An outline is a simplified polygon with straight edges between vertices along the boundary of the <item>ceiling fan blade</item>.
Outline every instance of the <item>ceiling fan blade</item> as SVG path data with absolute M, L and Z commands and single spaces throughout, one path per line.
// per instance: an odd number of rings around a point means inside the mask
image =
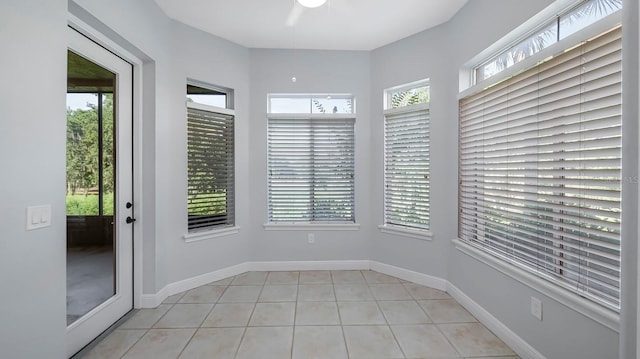
M 287 18 L 286 22 L 286 26 L 291 27 L 295 26 L 298 22 L 301 16 L 304 11 L 304 7 L 296 2 L 294 0 L 294 4 Z

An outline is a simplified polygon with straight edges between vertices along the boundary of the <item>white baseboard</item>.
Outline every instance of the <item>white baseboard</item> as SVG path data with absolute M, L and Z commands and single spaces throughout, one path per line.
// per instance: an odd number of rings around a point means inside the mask
M 370 261 L 366 260 L 339 260 L 335 261 L 287 261 L 277 262 L 273 261 L 263 262 L 248 262 L 249 270 L 252 271 L 297 271 L 320 270 L 366 270 L 370 269 Z
M 249 271 L 294 271 L 317 270 L 372 270 L 422 285 L 441 290 L 446 291 L 482 323 L 508 345 L 523 359 L 546 359 L 545 357 L 459 289 L 444 279 L 402 268 L 374 261 L 362 260 L 354 260 L 352 261 L 313 261 L 247 262 L 169 284 L 155 294 L 143 294 L 140 299 L 140 308 L 154 308 L 161 304 L 167 297 L 188 290 Z
M 524 359 L 546 359 L 543 355 L 516 334 L 486 310 L 474 301 L 463 292 L 452 284 L 447 281 L 447 292 L 483 324 L 511 348 L 519 356 Z
M 141 294 L 139 304 L 141 308 L 156 308 L 169 296 L 168 291 L 168 286 L 164 286 L 161 290 L 154 294 Z
M 448 288 L 446 280 L 421 273 L 398 267 L 374 261 L 370 261 L 370 269 L 375 271 L 408 281 L 440 290 L 444 291 Z

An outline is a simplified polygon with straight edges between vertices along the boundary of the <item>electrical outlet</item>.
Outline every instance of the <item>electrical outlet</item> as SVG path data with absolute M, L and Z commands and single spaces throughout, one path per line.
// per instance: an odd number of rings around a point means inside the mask
M 308 233 L 308 243 L 310 244 L 314 244 L 315 242 L 315 235 L 312 233 Z
M 538 319 L 538 320 L 542 321 L 542 302 L 539 298 L 531 297 L 531 302 L 530 309 L 531 315 Z

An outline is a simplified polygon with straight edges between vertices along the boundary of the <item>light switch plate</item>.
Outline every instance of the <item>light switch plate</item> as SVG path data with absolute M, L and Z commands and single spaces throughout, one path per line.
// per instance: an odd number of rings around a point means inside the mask
M 32 230 L 47 227 L 51 225 L 51 205 L 41 205 L 39 206 L 33 206 L 27 207 L 26 220 L 26 230 Z
M 531 297 L 531 307 L 530 311 L 532 316 L 541 321 L 542 321 L 542 302 L 539 298 Z

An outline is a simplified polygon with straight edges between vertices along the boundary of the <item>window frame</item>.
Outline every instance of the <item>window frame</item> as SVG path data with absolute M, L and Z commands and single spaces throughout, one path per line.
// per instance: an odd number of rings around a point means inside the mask
M 187 119 L 187 127 L 189 127 L 189 122 L 188 115 L 191 110 L 203 112 L 221 116 L 230 117 L 231 128 L 226 130 L 231 131 L 231 153 L 227 154 L 227 163 L 230 163 L 232 172 L 226 180 L 231 182 L 232 187 L 231 200 L 227 200 L 227 208 L 224 215 L 229 216 L 229 207 L 232 211 L 231 218 L 226 217 L 225 223 L 214 224 L 196 228 L 191 228 L 187 223 L 187 232 L 182 238 L 187 242 L 191 242 L 209 239 L 238 233 L 239 229 L 236 222 L 236 182 L 235 172 L 236 168 L 235 143 L 235 123 L 236 119 L 235 112 L 233 108 L 233 90 L 192 80 L 187 80 L 187 87 L 193 86 L 226 94 L 225 108 L 185 100 Z M 189 202 L 187 202 L 187 215 L 189 212 Z M 189 140 L 187 137 L 187 149 L 189 146 Z M 189 183 L 189 176 L 187 173 L 187 180 Z
M 383 156 L 384 161 L 383 174 L 383 216 L 382 220 L 383 224 L 378 226 L 382 233 L 402 236 L 426 240 L 431 240 L 433 236 L 431 229 L 430 186 L 431 186 L 430 155 L 430 102 L 431 88 L 429 79 L 425 79 L 389 88 L 384 90 L 383 132 L 384 133 Z M 426 158 L 420 160 L 427 162 L 426 178 L 427 196 L 426 203 L 421 202 L 421 205 L 426 206 L 428 213 L 428 222 L 425 226 L 411 225 L 412 223 L 391 220 L 389 213 L 393 205 L 389 199 L 390 194 L 388 168 L 391 164 L 389 162 L 391 157 L 395 157 L 389 148 L 388 129 L 390 119 L 394 119 L 400 121 L 406 120 L 413 116 L 417 117 L 422 116 L 427 117 L 422 121 L 426 122 Z M 401 106 L 394 106 L 393 101 L 393 96 L 398 93 L 422 89 L 426 88 L 427 96 L 427 100 L 423 102 Z
M 289 98 L 296 99 L 308 99 L 311 105 L 308 113 L 289 113 L 267 112 L 267 139 L 266 143 L 267 147 L 266 155 L 267 165 L 266 171 L 267 185 L 267 217 L 264 225 L 264 229 L 269 231 L 278 230 L 288 230 L 292 231 L 301 230 L 333 231 L 338 230 L 359 230 L 361 226 L 357 223 L 356 210 L 356 166 L 355 162 L 356 140 L 355 142 L 357 122 L 355 110 L 355 97 L 350 94 L 268 94 L 267 99 L 267 105 L 268 111 L 272 111 L 271 100 L 275 99 Z M 329 220 L 325 221 L 321 220 L 317 221 L 289 221 L 285 220 L 279 221 L 274 221 L 268 209 L 270 205 L 271 195 L 269 187 L 270 179 L 270 164 L 269 138 L 270 134 L 269 123 L 275 120 L 299 120 L 311 122 L 315 120 L 320 121 L 352 121 L 352 130 L 351 137 L 353 142 L 351 150 L 353 166 L 351 170 L 352 174 L 352 191 L 351 195 L 352 201 L 351 205 L 352 209 L 352 221 Z M 328 98 L 326 97 L 334 98 L 347 99 L 351 100 L 352 113 L 315 113 L 311 107 L 313 99 L 318 98 Z
M 610 328 L 617 331 L 619 327 L 619 313 L 610 307 L 577 294 L 558 284 L 536 276 L 523 266 L 512 263 L 496 257 L 458 238 L 454 243 L 457 249 L 467 255 L 471 256 L 526 285 L 538 290 L 564 304 L 572 307 L 577 311 Z M 461 91 L 458 96 L 459 100 L 473 95 L 502 82 L 538 64 L 546 62 L 584 42 L 620 25 L 621 21 L 621 11 L 616 11 L 552 45 L 527 59 L 488 79 L 465 89 L 462 81 L 469 68 L 466 64 L 460 69 Z M 534 17 L 540 22 L 546 21 L 538 15 Z M 482 58 L 488 58 L 485 54 Z M 483 54 L 487 53 L 486 49 Z

